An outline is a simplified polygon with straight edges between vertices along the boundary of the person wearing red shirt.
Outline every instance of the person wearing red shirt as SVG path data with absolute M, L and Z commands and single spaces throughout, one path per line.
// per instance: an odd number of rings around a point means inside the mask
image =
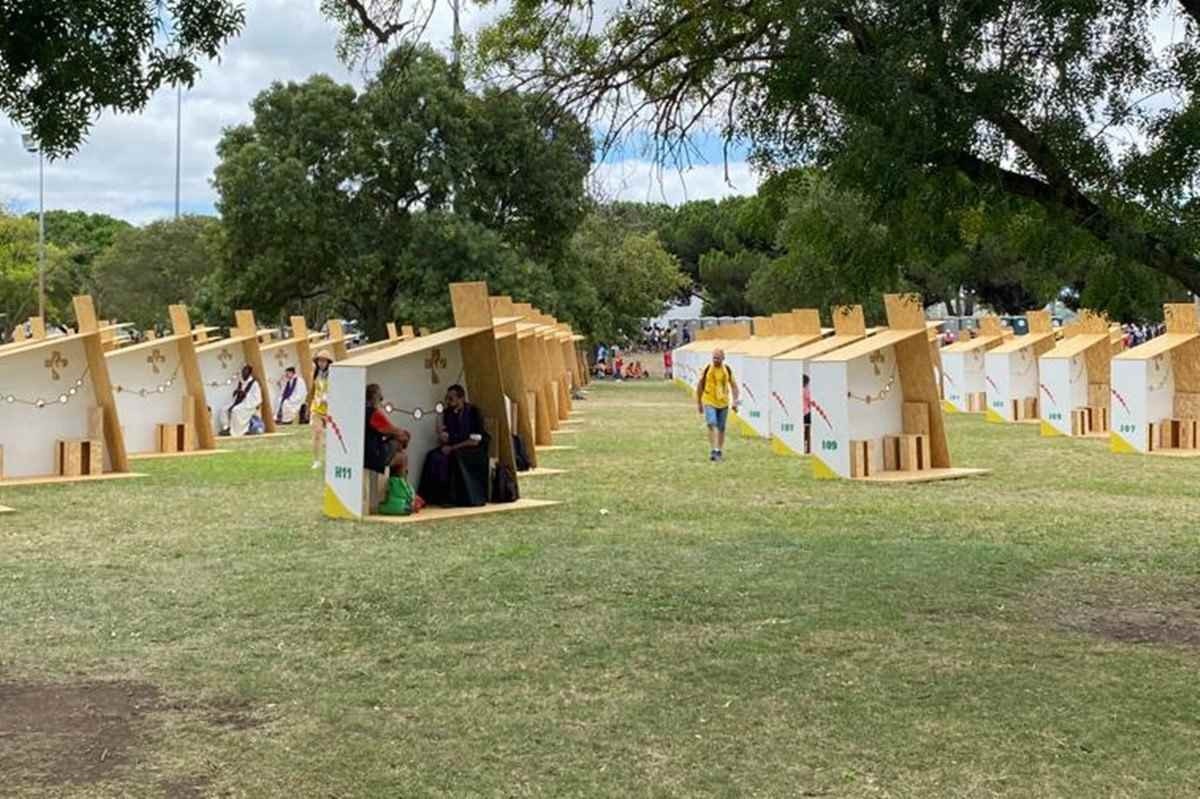
M 381 474 L 388 470 L 390 477 L 406 478 L 408 473 L 407 448 L 410 438 L 409 432 L 392 424 L 383 406 L 383 396 L 381 388 L 378 384 L 370 384 L 366 390 L 366 413 L 367 421 L 364 454 L 364 466 Z
M 673 355 L 669 349 L 664 351 L 663 355 L 664 373 L 665 379 L 672 379 Z
M 806 454 L 811 452 L 811 421 L 812 399 L 810 384 L 810 377 L 804 374 L 803 378 L 802 401 L 802 407 L 804 430 L 804 450 Z

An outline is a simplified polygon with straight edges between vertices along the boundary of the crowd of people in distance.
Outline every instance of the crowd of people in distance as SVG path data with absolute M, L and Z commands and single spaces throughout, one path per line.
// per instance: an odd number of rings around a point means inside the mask
M 1127 323 L 1122 325 L 1124 336 L 1124 344 L 1126 349 L 1140 345 L 1164 333 L 1166 328 L 1162 323 L 1155 324 L 1147 323 L 1140 324 L 1134 323 Z
M 617 381 L 647 379 L 652 376 L 640 360 L 626 361 L 620 348 L 616 346 L 609 348 L 603 343 L 597 346 L 596 358 L 592 371 L 594 376 L 598 379 L 609 379 Z M 671 351 L 666 349 L 663 353 L 664 364 L 668 378 L 671 362 Z

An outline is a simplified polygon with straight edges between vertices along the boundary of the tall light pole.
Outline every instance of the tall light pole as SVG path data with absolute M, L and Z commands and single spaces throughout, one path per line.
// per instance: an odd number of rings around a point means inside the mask
M 175 188 L 174 211 L 174 218 L 178 221 L 180 214 L 181 180 L 181 130 L 182 108 L 182 84 L 177 85 L 177 119 L 176 142 Z
M 27 152 L 38 154 L 39 172 L 39 230 L 38 253 L 38 311 L 40 319 L 45 320 L 45 228 L 44 205 L 44 155 L 37 140 L 30 134 L 24 134 L 21 140 Z

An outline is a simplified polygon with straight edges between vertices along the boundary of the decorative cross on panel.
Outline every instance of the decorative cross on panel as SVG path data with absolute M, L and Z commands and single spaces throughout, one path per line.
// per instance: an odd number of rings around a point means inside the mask
M 434 348 L 424 362 L 425 367 L 431 371 L 431 383 L 435 385 L 439 383 L 439 379 L 437 369 L 444 369 L 447 365 L 447 361 L 442 355 L 439 348 Z
M 223 369 L 228 369 L 229 363 L 233 360 L 233 356 L 228 349 L 223 349 L 218 354 L 218 359 L 220 362 Z
M 873 365 L 875 376 L 881 376 L 881 367 L 886 361 L 886 357 L 883 352 L 877 350 L 869 355 L 869 362 Z
M 275 358 L 280 369 L 285 368 L 288 357 L 287 352 L 282 348 L 275 350 Z
M 60 351 L 55 350 L 48 359 L 43 364 L 50 372 L 53 381 L 59 381 L 61 378 L 60 370 L 65 369 L 69 364 L 68 360 L 64 358 Z
M 160 374 L 159 364 L 167 362 L 165 358 L 158 348 L 152 350 L 151 354 L 147 358 L 147 362 L 150 366 L 154 374 Z

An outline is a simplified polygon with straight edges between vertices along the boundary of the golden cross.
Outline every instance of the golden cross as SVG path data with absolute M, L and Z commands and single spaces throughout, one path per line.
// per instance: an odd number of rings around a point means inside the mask
M 886 358 L 882 351 L 877 350 L 869 356 L 869 361 L 873 366 L 875 375 L 877 376 L 881 375 L 880 365 L 886 362 Z
M 284 368 L 288 359 L 288 355 L 282 347 L 276 350 L 275 358 L 278 364 L 281 369 Z
M 147 357 L 147 362 L 151 367 L 153 374 L 160 374 L 159 364 L 167 362 L 165 358 L 157 348 L 152 350 L 151 354 Z
M 228 368 L 229 362 L 233 361 L 233 355 L 227 349 L 223 348 L 218 355 L 218 359 L 221 363 L 222 368 Z
M 447 366 L 447 361 L 442 355 L 439 348 L 434 348 L 424 362 L 425 367 L 431 371 L 431 383 L 435 385 L 439 383 L 439 379 L 437 369 L 443 369 Z
M 56 350 L 52 352 L 50 358 L 45 361 L 44 365 L 50 372 L 53 380 L 57 381 L 61 379 L 60 370 L 66 368 L 69 364 L 68 360 L 64 358 L 60 352 Z

